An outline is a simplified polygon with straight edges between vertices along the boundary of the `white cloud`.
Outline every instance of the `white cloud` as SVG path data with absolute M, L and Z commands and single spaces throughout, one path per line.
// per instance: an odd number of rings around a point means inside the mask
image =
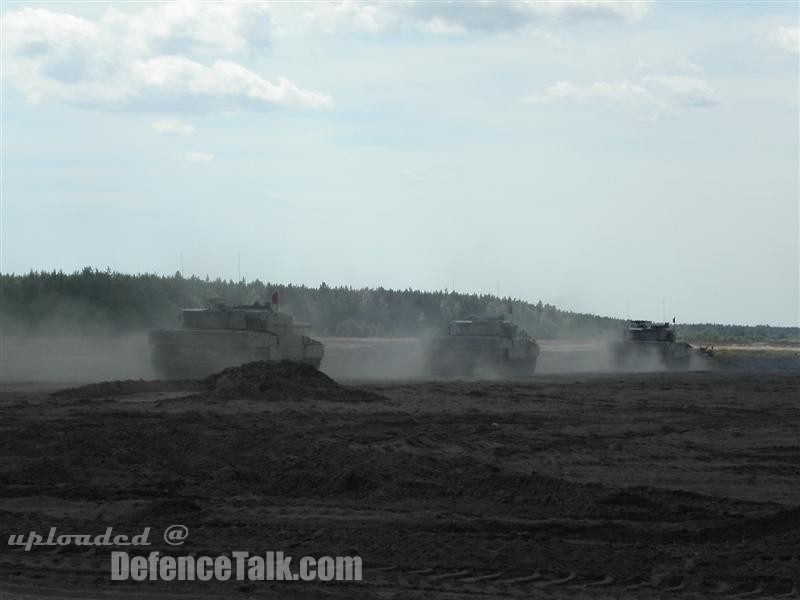
M 104 15 L 103 21 L 110 30 L 119 30 L 123 37 L 138 53 L 161 54 L 189 54 L 218 53 L 233 55 L 260 52 L 270 44 L 272 35 L 272 21 L 268 4 L 241 2 L 183 2 L 166 2 L 146 8 L 137 13 L 125 13 L 111 9 Z
M 547 103 L 563 101 L 587 102 L 592 101 L 603 101 L 633 109 L 651 110 L 653 119 L 673 115 L 675 107 L 709 107 L 719 104 L 715 92 L 707 82 L 699 78 L 681 75 L 648 75 L 635 82 L 627 81 L 598 81 L 582 85 L 566 81 L 556 82 L 543 91 L 523 98 L 524 103 Z
M 344 0 L 340 1 L 324 2 L 311 4 L 309 9 L 304 14 L 306 24 L 328 31 L 351 26 L 354 30 L 377 33 L 399 23 L 399 15 L 395 13 L 395 8 L 389 4 L 380 4 L 372 2 L 362 2 L 358 0 Z
M 11 79 L 32 101 L 53 98 L 84 107 L 112 110 L 141 110 L 193 112 L 242 108 L 255 109 L 287 105 L 322 107 L 330 102 L 329 96 L 301 88 L 283 77 L 273 82 L 227 58 L 208 59 L 212 56 L 256 52 L 268 42 L 266 36 L 257 27 L 267 27 L 269 21 L 262 22 L 263 5 L 233 5 L 169 3 L 135 13 L 123 13 L 112 8 L 95 21 L 38 8 L 26 8 L 5 15 L 0 22 L 7 54 L 7 72 Z
M 570 99 L 580 101 L 584 101 L 596 98 L 606 99 L 618 102 L 625 102 L 633 100 L 650 100 L 650 93 L 640 85 L 626 81 L 616 82 L 597 81 L 583 86 L 566 81 L 558 81 L 547 88 L 545 92 L 534 94 L 523 99 L 527 103 L 540 103 Z
M 469 31 L 462 25 L 452 23 L 437 16 L 425 23 L 424 28 L 431 33 L 439 35 L 448 35 L 459 34 L 459 35 L 467 33 Z
M 350 27 L 358 31 L 374 33 L 397 27 L 418 27 L 429 32 L 442 34 L 463 33 L 470 31 L 497 32 L 520 29 L 536 22 L 546 21 L 556 23 L 565 23 L 588 19 L 615 19 L 627 21 L 638 20 L 648 9 L 651 3 L 647 0 L 618 1 L 608 0 L 496 0 L 446 1 L 409 0 L 402 2 L 367 2 L 352 0 L 316 3 L 306 13 L 307 21 L 327 30 Z
M 703 71 L 703 67 L 683 57 L 678 59 L 674 61 L 674 67 L 679 70 L 694 73 L 700 73 Z
M 771 41 L 789 52 L 800 54 L 800 27 L 796 26 L 777 26 L 772 29 L 769 36 Z
M 215 155 L 211 153 L 206 153 L 194 151 L 190 151 L 185 154 L 186 159 L 191 162 L 205 162 L 214 161 Z
M 161 119 L 152 123 L 153 130 L 157 133 L 167 135 L 186 135 L 191 133 L 195 130 L 192 125 L 182 122 L 176 119 L 171 119 Z
M 183 57 L 164 56 L 131 63 L 126 79 L 134 85 L 127 97 L 129 104 L 134 107 L 156 109 L 160 106 L 191 106 L 196 110 L 206 111 L 233 108 L 261 108 L 278 105 L 302 105 L 315 108 L 326 106 L 331 101 L 328 96 L 301 89 L 285 78 L 279 78 L 276 84 L 268 81 L 252 71 L 234 62 L 219 59 L 208 66 Z
M 706 81 L 700 78 L 680 75 L 647 75 L 642 80 L 643 85 L 654 93 L 674 104 L 692 107 L 705 107 L 717 105 L 719 102 L 714 91 Z

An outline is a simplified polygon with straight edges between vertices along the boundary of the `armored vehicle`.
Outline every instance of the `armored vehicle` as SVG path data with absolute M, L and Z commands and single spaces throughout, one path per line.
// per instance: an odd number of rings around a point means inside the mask
M 628 322 L 621 341 L 611 342 L 611 350 L 613 358 L 618 368 L 638 370 L 655 370 L 662 369 L 683 370 L 688 369 L 693 353 L 693 349 L 689 344 L 676 341 L 674 330 L 669 323 L 656 323 L 644 320 L 633 320 Z
M 227 367 L 258 360 L 291 360 L 308 363 L 319 369 L 325 349 L 321 343 L 306 336 L 309 325 L 294 322 L 291 316 L 277 312 L 270 305 L 260 304 L 232 306 L 213 300 L 203 309 L 182 309 L 181 314 L 182 327 L 178 329 L 154 330 L 149 332 L 153 366 L 162 377 L 197 377 L 207 375 Z
M 430 374 L 447 376 L 472 375 L 489 377 L 502 376 L 521 376 L 533 374 L 539 351 L 538 344 L 523 331 L 502 316 L 495 318 L 483 318 L 471 317 L 466 319 L 450 321 L 446 335 L 425 337 L 421 340 Z

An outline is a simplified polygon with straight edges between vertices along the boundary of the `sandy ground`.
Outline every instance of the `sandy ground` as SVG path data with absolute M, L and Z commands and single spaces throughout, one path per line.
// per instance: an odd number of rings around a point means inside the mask
M 526 380 L 500 382 L 393 380 L 340 384 L 291 376 L 265 388 L 228 386 L 225 393 L 204 391 L 203 384 L 108 384 L 53 395 L 62 385 L 33 382 L 3 385 L 0 394 L 0 507 L 4 536 L 0 563 L 0 598 L 277 597 L 281 598 L 736 597 L 797 597 L 800 573 L 800 375 L 789 362 L 772 369 L 740 357 L 709 372 L 629 374 L 541 374 Z M 360 555 L 365 565 L 361 583 L 208 583 L 110 582 L 108 548 L 10 548 L 7 535 L 54 527 L 65 533 L 102 533 L 108 525 L 125 534 L 153 527 L 153 550 L 211 555 L 240 550 L 281 550 L 293 556 Z M 177 523 L 187 526 L 191 535 L 179 551 L 160 540 L 164 527 Z M 369 347 L 341 350 L 369 355 Z M 402 355 L 402 341 L 387 352 Z

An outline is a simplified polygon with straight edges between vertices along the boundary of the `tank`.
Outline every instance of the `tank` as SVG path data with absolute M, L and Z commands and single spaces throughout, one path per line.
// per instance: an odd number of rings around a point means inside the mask
M 539 352 L 538 344 L 525 332 L 502 316 L 495 318 L 480 318 L 474 317 L 449 322 L 446 335 L 425 337 L 421 339 L 427 365 L 430 375 L 457 376 L 462 375 L 488 377 L 504 376 L 517 377 L 531 375 L 534 371 Z
M 295 322 L 291 316 L 278 312 L 266 304 L 230 306 L 218 301 L 210 301 L 204 309 L 182 309 L 181 314 L 181 328 L 149 331 L 149 342 L 152 347 L 152 363 L 159 375 L 167 378 L 201 377 L 228 367 L 258 360 L 292 360 L 307 363 L 319 369 L 324 353 L 324 345 L 306 335 L 309 325 Z
M 633 320 L 628 322 L 623 334 L 623 340 L 611 343 L 612 356 L 618 368 L 636 370 L 658 370 L 662 369 L 681 370 L 688 369 L 693 355 L 693 349 L 689 344 L 676 341 L 674 330 L 669 323 L 659 323 L 643 320 Z

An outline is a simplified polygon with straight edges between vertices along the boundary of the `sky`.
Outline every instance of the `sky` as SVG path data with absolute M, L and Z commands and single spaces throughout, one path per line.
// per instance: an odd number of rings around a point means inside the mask
M 798 325 L 800 320 L 800 199 L 798 2 L 609 2 L 549 2 L 63 3 L 2 2 L 2 208 L 0 269 L 5 273 L 95 267 L 126 272 L 152 272 L 279 282 L 494 293 L 607 316 L 719 323 Z

